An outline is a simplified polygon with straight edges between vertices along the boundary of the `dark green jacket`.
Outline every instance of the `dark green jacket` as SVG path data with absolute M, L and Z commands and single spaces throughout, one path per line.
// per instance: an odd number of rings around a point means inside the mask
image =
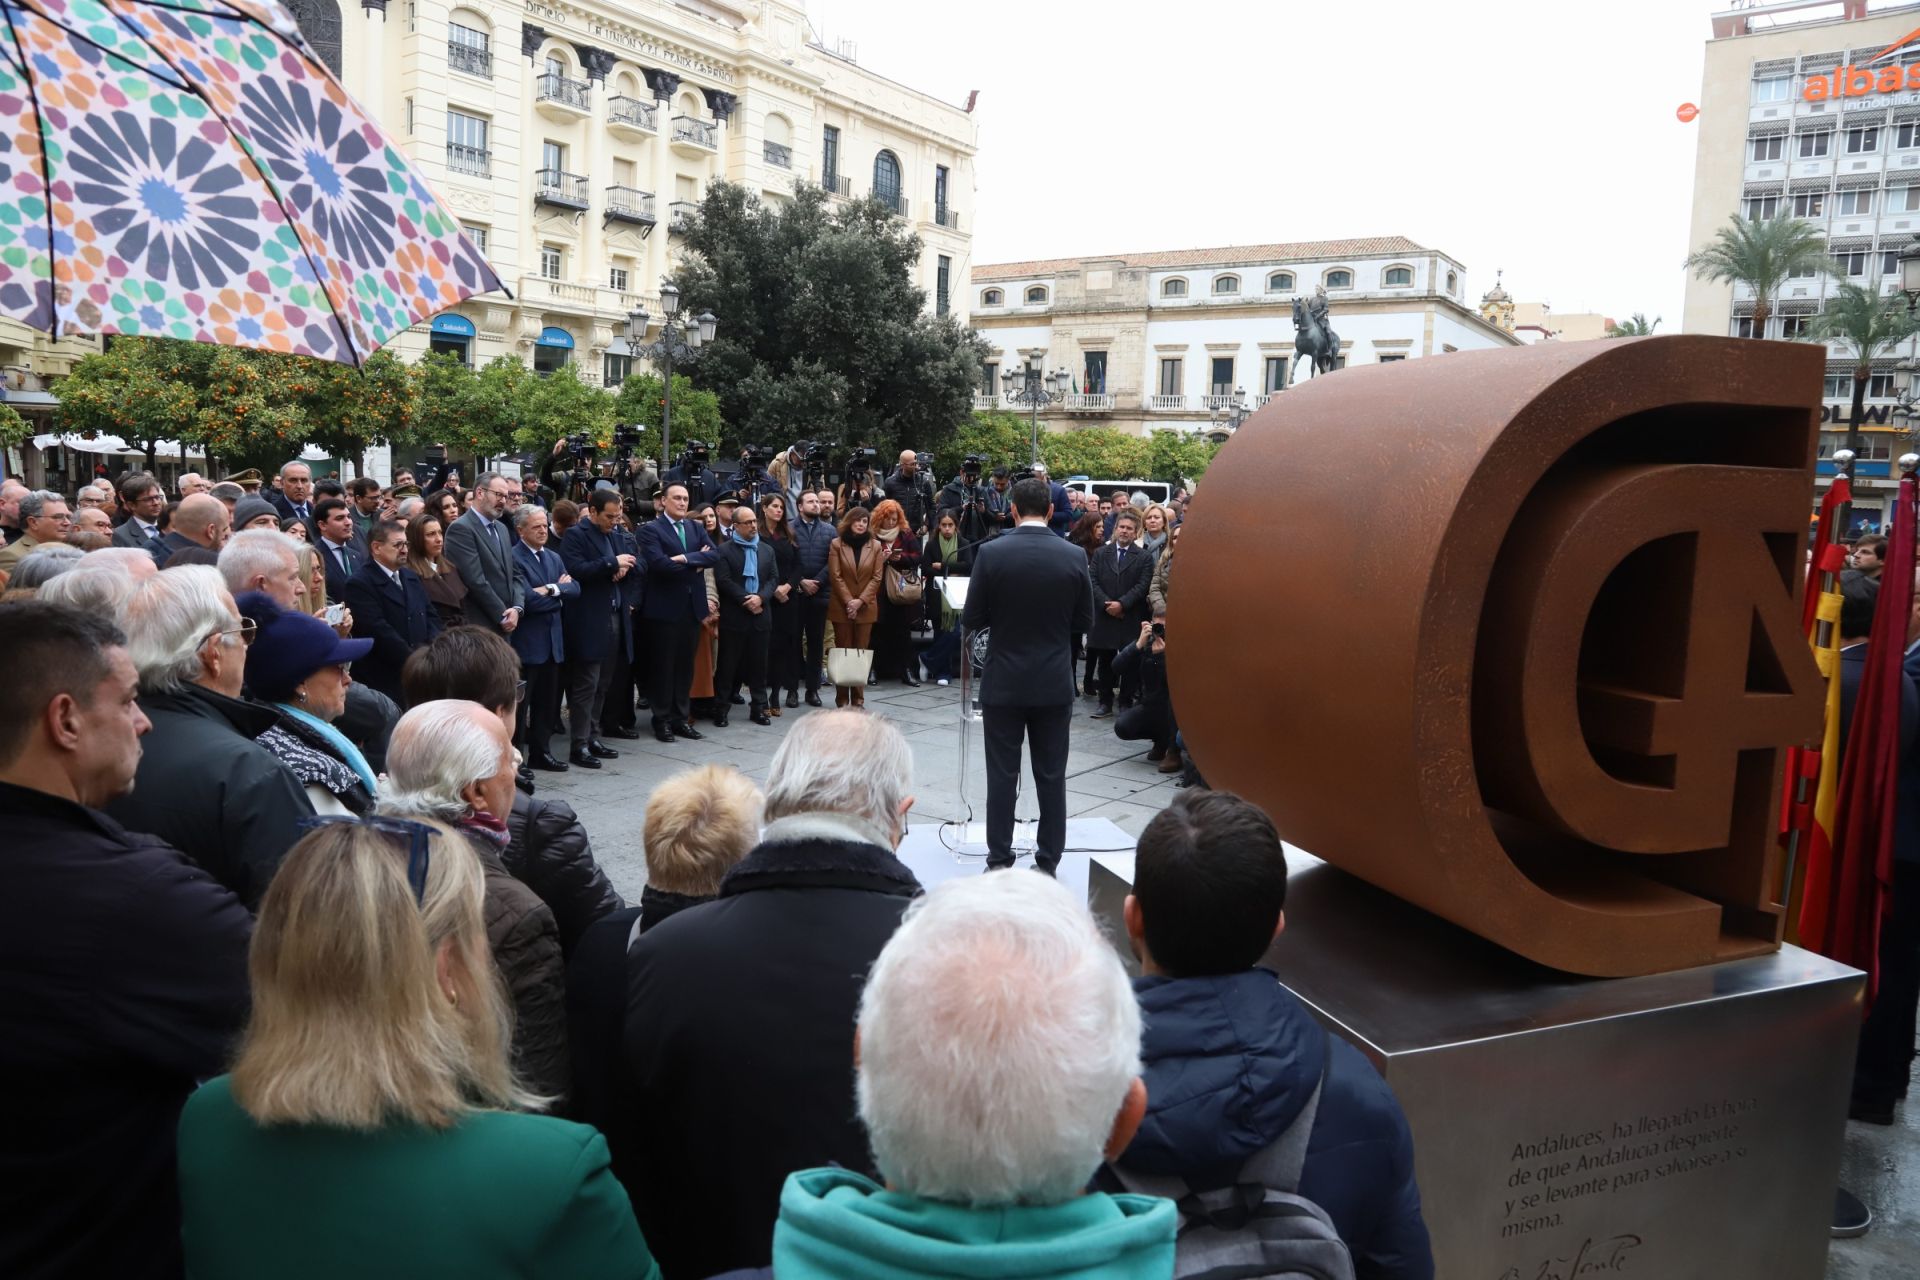
M 399 1126 L 373 1134 L 312 1126 L 260 1127 L 238 1106 L 223 1075 L 194 1093 L 184 1108 L 179 1133 L 182 1233 L 191 1280 L 414 1280 L 431 1275 L 476 1280 L 659 1280 L 659 1273 L 636 1224 L 626 1193 L 610 1172 L 606 1141 L 592 1128 L 538 1115 L 477 1110 L 446 1132 Z

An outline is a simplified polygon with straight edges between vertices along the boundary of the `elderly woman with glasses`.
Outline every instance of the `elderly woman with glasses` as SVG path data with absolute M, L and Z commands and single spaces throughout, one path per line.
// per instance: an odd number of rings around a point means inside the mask
M 316 826 L 294 847 L 264 901 L 251 944 L 252 1014 L 230 1075 L 215 1078 L 187 1100 L 179 1131 L 182 1234 L 188 1272 L 202 1280 L 238 1280 L 242 1277 L 459 1276 L 465 1280 L 594 1277 L 659 1280 L 625 1191 L 612 1175 L 606 1142 L 593 1128 L 530 1113 L 545 1102 L 516 1072 L 509 1051 L 510 1012 L 494 979 L 484 867 L 460 839 L 441 825 L 377 819 L 369 823 L 335 820 Z
M 244 592 L 236 601 L 243 615 L 254 627 L 248 662 L 249 689 L 255 698 L 274 704 L 282 717 L 280 723 L 260 736 L 258 742 L 274 754 L 301 782 L 316 813 L 353 816 L 369 813 L 378 790 L 376 774 L 359 748 L 333 725 L 346 711 L 350 663 L 366 656 L 374 644 L 371 639 L 343 639 L 319 617 L 279 608 L 264 592 Z

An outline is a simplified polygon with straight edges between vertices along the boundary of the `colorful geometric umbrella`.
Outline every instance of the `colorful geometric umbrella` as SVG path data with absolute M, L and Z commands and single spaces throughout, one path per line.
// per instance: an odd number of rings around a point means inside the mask
M 0 0 L 0 313 L 57 336 L 70 333 L 163 336 L 317 356 L 356 365 L 405 327 L 475 294 L 504 288 L 409 162 L 318 60 L 286 10 L 266 0 Z

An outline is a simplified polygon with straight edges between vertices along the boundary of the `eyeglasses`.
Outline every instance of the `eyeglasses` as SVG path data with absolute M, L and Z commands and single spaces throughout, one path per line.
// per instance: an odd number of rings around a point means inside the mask
M 337 824 L 358 825 L 367 827 L 387 838 L 397 850 L 404 850 L 407 854 L 407 876 L 416 898 L 417 905 L 423 907 L 430 861 L 430 841 L 435 832 L 431 826 L 411 820 L 378 816 L 352 817 L 340 815 L 302 817 L 296 821 L 296 829 L 306 832 Z
M 219 630 L 212 634 L 209 638 L 224 638 L 225 636 L 237 634 L 241 637 L 242 646 L 250 646 L 254 641 L 257 630 L 257 623 L 252 618 L 243 618 L 237 627 Z
M 515 701 L 516 705 L 524 702 L 528 688 L 528 683 L 525 679 L 517 682 L 515 690 Z

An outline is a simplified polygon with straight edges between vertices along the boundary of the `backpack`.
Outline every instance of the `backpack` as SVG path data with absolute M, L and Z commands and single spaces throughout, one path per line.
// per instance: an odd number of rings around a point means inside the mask
M 1323 1065 L 1322 1077 L 1301 1112 L 1277 1140 L 1245 1161 L 1234 1185 L 1196 1193 L 1179 1176 L 1142 1174 L 1108 1166 L 1127 1191 L 1173 1199 L 1180 1217 L 1174 1268 L 1175 1280 L 1355 1280 L 1351 1255 L 1324 1209 L 1297 1194 L 1310 1136 L 1328 1070 Z

